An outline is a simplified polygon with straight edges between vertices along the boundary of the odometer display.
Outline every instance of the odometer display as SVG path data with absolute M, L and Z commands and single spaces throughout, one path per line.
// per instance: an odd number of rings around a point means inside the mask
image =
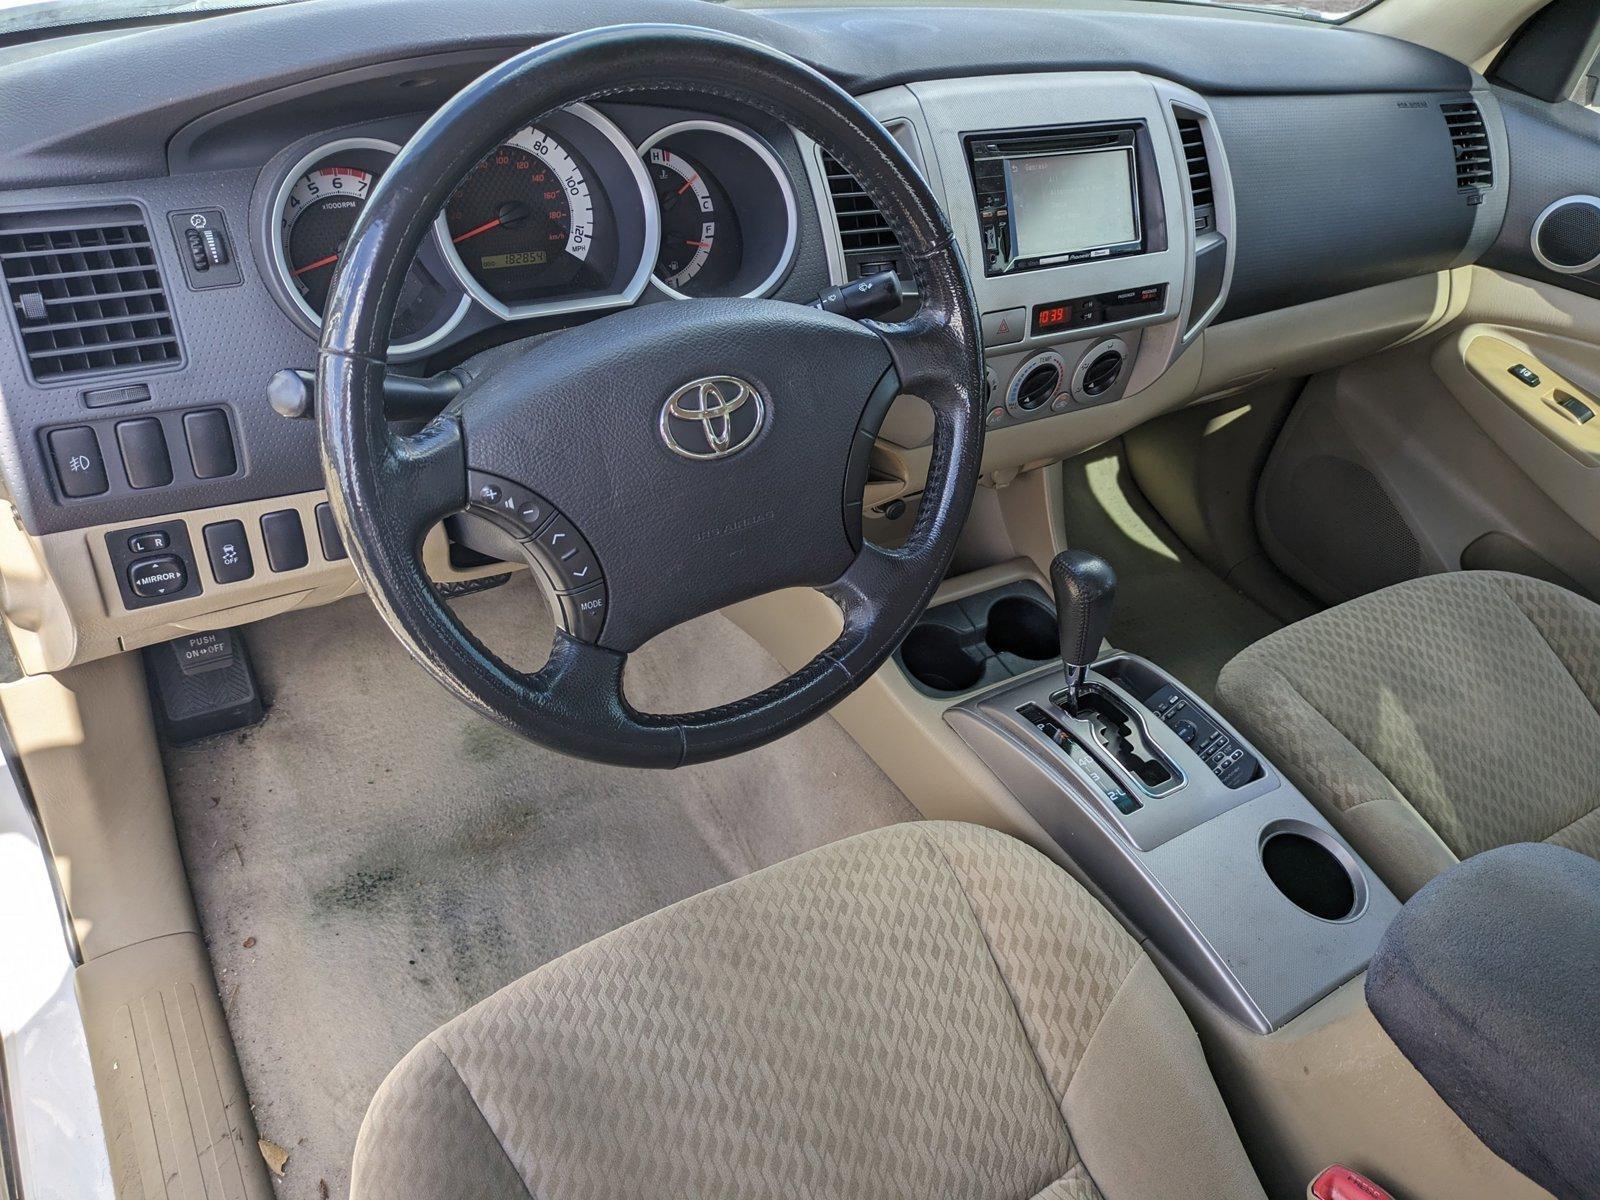
M 596 202 L 584 164 L 561 141 L 537 127 L 526 128 L 479 162 L 452 195 L 445 210 L 449 242 L 464 271 L 495 299 L 509 308 L 539 300 L 556 292 L 589 288 L 605 283 L 596 248 Z

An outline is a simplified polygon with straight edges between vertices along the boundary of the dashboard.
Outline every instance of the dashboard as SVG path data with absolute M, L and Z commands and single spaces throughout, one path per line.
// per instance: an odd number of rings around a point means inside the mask
M 0 48 L 0 105 L 25 117 L 0 131 L 0 252 L 10 328 L 0 332 L 0 466 L 16 522 L 0 524 L 7 627 L 29 670 L 45 669 L 358 591 L 323 496 L 314 422 L 283 419 L 265 398 L 275 371 L 310 368 L 345 236 L 399 149 L 449 95 L 524 46 L 602 21 L 678 21 L 744 34 L 807 60 L 849 87 L 900 143 L 942 202 L 967 262 L 982 318 L 988 374 L 986 470 L 1005 472 L 1093 445 L 1155 414 L 1260 376 L 1260 360 L 1287 353 L 1254 331 L 1327 298 L 1429 278 L 1482 256 L 1504 221 L 1509 154 L 1498 99 L 1470 69 L 1413 46 L 1285 18 L 1191 12 L 1150 2 L 1129 10 L 868 7 L 747 10 L 693 0 L 620 0 L 599 18 L 578 5 L 500 0 L 443 8 L 400 0 L 333 0 Z M 869 275 L 912 275 L 891 230 L 846 170 L 801 133 L 736 103 L 675 91 L 666 63 L 659 91 L 557 111 L 511 133 L 458 183 L 411 264 L 391 334 L 391 374 L 427 377 L 534 335 L 593 324 L 622 309 L 708 297 L 765 297 L 802 303 Z M 869 514 L 916 498 L 930 430 L 926 409 L 908 400 L 886 418 L 866 488 Z M 435 579 L 464 585 L 499 568 L 438 534 L 427 551 Z M 1501 185 L 1457 173 L 1464 137 L 1496 166 Z

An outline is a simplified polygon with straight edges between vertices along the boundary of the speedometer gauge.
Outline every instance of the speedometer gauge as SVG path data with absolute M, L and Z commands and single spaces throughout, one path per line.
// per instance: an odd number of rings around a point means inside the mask
M 450 241 L 466 270 L 483 287 L 505 303 L 516 303 L 581 280 L 596 239 L 595 203 L 587 173 L 566 147 L 541 129 L 528 127 L 478 163 L 452 196 L 445 209 Z
M 500 319 L 516 319 L 612 307 L 633 302 L 646 286 L 659 242 L 658 211 L 650 196 L 645 171 L 625 137 L 610 120 L 588 105 L 577 104 L 551 113 L 510 136 L 467 171 L 445 203 L 436 223 L 447 264 L 471 297 Z
M 333 281 L 348 238 L 371 191 L 399 148 L 392 143 L 369 138 L 351 138 L 320 145 L 291 166 L 278 188 L 269 218 L 268 240 L 282 295 L 313 334 L 320 328 Z M 427 246 L 407 271 L 391 328 L 391 354 L 396 357 L 417 356 L 427 351 L 457 326 L 467 310 L 468 301 L 442 269 L 436 251 Z

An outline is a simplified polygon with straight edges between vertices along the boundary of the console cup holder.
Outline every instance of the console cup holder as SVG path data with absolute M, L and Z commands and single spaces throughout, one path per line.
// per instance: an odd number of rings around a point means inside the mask
M 1364 875 L 1350 854 L 1321 828 L 1301 821 L 1280 821 L 1269 824 L 1262 834 L 1260 848 L 1261 863 L 1271 881 L 1286 898 L 1307 913 L 1323 921 L 1342 922 L 1356 917 L 1366 908 L 1367 889 Z
M 1048 661 L 1060 656 L 1060 637 L 1055 611 L 1031 597 L 1014 595 L 1001 598 L 990 608 L 986 625 L 985 639 L 989 647 L 997 653 L 1009 653 L 1021 658 L 1036 661 Z
M 915 627 L 901 645 L 900 656 L 907 670 L 919 681 L 935 691 L 954 693 L 964 691 L 976 685 L 983 675 L 983 662 L 968 651 L 959 632 L 945 625 L 925 623 Z
M 1017 580 L 984 592 L 941 604 L 928 611 L 896 650 L 896 658 L 919 691 L 941 697 L 954 696 L 1033 671 L 1059 657 L 1059 637 L 1054 607 L 1046 590 L 1033 580 Z

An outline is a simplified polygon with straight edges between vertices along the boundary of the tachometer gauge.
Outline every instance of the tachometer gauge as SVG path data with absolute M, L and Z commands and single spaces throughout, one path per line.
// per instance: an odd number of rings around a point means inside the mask
M 344 243 L 375 179 L 371 172 L 352 166 L 326 165 L 308 170 L 295 180 L 288 196 L 283 219 L 285 252 L 292 284 L 315 312 L 321 315 Z
M 796 205 L 788 173 L 769 146 L 748 131 L 721 121 L 689 120 L 661 129 L 638 148 L 653 185 L 661 222 L 661 242 L 652 280 L 656 287 L 672 297 L 763 296 L 773 293 L 789 270 L 796 243 Z
M 445 209 L 449 241 L 466 272 L 494 298 L 511 307 L 558 290 L 595 286 L 602 280 L 589 263 L 596 254 L 596 200 L 586 169 L 568 148 L 540 128 L 526 128 L 477 164 L 451 197 Z
M 308 321 L 313 332 L 320 327 L 332 282 L 348 237 L 372 189 L 398 149 L 394 144 L 367 138 L 354 138 L 322 145 L 296 163 L 280 185 L 271 218 L 270 241 L 275 263 L 290 301 Z M 391 330 L 391 353 L 401 357 L 425 352 L 459 323 L 469 305 L 457 287 L 441 281 L 436 255 L 432 271 L 420 256 L 407 272 Z
M 654 276 L 667 286 L 684 295 L 721 295 L 738 271 L 743 255 L 739 223 L 723 189 L 706 167 L 662 144 L 646 151 L 647 168 L 661 209 L 661 245 Z

